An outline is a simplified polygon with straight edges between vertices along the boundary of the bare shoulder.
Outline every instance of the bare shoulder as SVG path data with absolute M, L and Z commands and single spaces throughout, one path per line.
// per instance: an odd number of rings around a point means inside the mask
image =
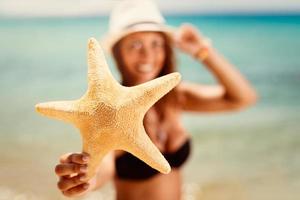
M 177 87 L 177 94 L 178 98 L 182 101 L 187 100 L 185 99 L 189 97 L 192 98 L 196 98 L 199 100 L 204 100 L 202 101 L 209 100 L 218 99 L 223 97 L 225 94 L 225 90 L 223 86 L 219 85 L 207 85 L 195 83 L 187 82 L 181 82 Z
M 181 84 L 177 86 L 177 95 L 176 95 L 182 111 L 195 112 L 217 112 L 232 111 L 241 109 L 246 107 L 246 105 L 233 100 L 227 97 L 225 89 L 222 85 L 204 85 L 193 83 L 186 82 L 182 82 Z

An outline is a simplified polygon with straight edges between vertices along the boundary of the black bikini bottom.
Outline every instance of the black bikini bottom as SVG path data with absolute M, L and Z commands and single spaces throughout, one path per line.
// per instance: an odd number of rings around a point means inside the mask
M 133 180 L 144 180 L 152 177 L 160 173 L 156 170 L 152 168 L 142 161 L 131 154 L 127 152 L 123 153 L 120 157 L 116 158 L 116 173 L 118 177 L 118 178 L 122 179 Z M 191 142 L 189 138 L 177 151 L 170 153 L 163 153 L 164 156 L 169 163 L 172 168 L 178 168 L 183 165 L 189 156 L 191 149 Z

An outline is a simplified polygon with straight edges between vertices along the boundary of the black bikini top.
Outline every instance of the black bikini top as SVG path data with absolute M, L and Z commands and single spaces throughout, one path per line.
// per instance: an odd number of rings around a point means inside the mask
M 156 170 L 152 168 L 142 161 L 131 154 L 127 152 L 125 152 L 125 153 L 118 157 L 115 164 L 116 166 L 116 173 L 117 177 L 121 179 L 134 180 L 145 180 L 150 178 L 160 173 Z M 178 168 L 183 165 L 189 156 L 191 149 L 191 142 L 189 138 L 177 151 L 170 153 L 163 153 L 164 156 L 169 163 L 172 168 Z

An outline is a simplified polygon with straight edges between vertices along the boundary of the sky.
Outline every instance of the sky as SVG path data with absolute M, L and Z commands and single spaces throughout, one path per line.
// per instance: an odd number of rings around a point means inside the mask
M 283 13 L 292 12 L 300 13 L 300 0 L 155 0 L 164 14 L 183 14 L 192 13 L 202 14 L 217 13 L 228 13 L 245 12 L 249 13 L 256 12 L 285 12 Z M 9 16 L 28 17 L 51 16 L 80 16 L 107 15 L 115 4 L 122 0 L 0 0 L 0 16 L 9 17 Z

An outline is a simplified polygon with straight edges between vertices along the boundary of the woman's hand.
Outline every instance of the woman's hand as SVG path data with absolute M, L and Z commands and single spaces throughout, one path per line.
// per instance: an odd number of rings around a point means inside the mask
M 59 189 L 65 196 L 69 197 L 73 197 L 82 195 L 91 190 L 92 190 L 93 186 L 94 186 L 95 182 L 94 178 L 93 178 L 87 182 L 85 179 L 86 174 L 87 170 L 87 166 L 89 161 L 89 155 L 84 153 L 71 153 L 63 155 L 60 159 L 60 164 L 59 164 L 55 167 L 55 171 L 57 175 L 59 178 L 58 185 L 57 185 Z
M 183 51 L 193 56 L 195 56 L 200 49 L 204 45 L 205 39 L 195 27 L 189 24 L 182 24 L 177 31 L 174 36 L 175 45 Z

